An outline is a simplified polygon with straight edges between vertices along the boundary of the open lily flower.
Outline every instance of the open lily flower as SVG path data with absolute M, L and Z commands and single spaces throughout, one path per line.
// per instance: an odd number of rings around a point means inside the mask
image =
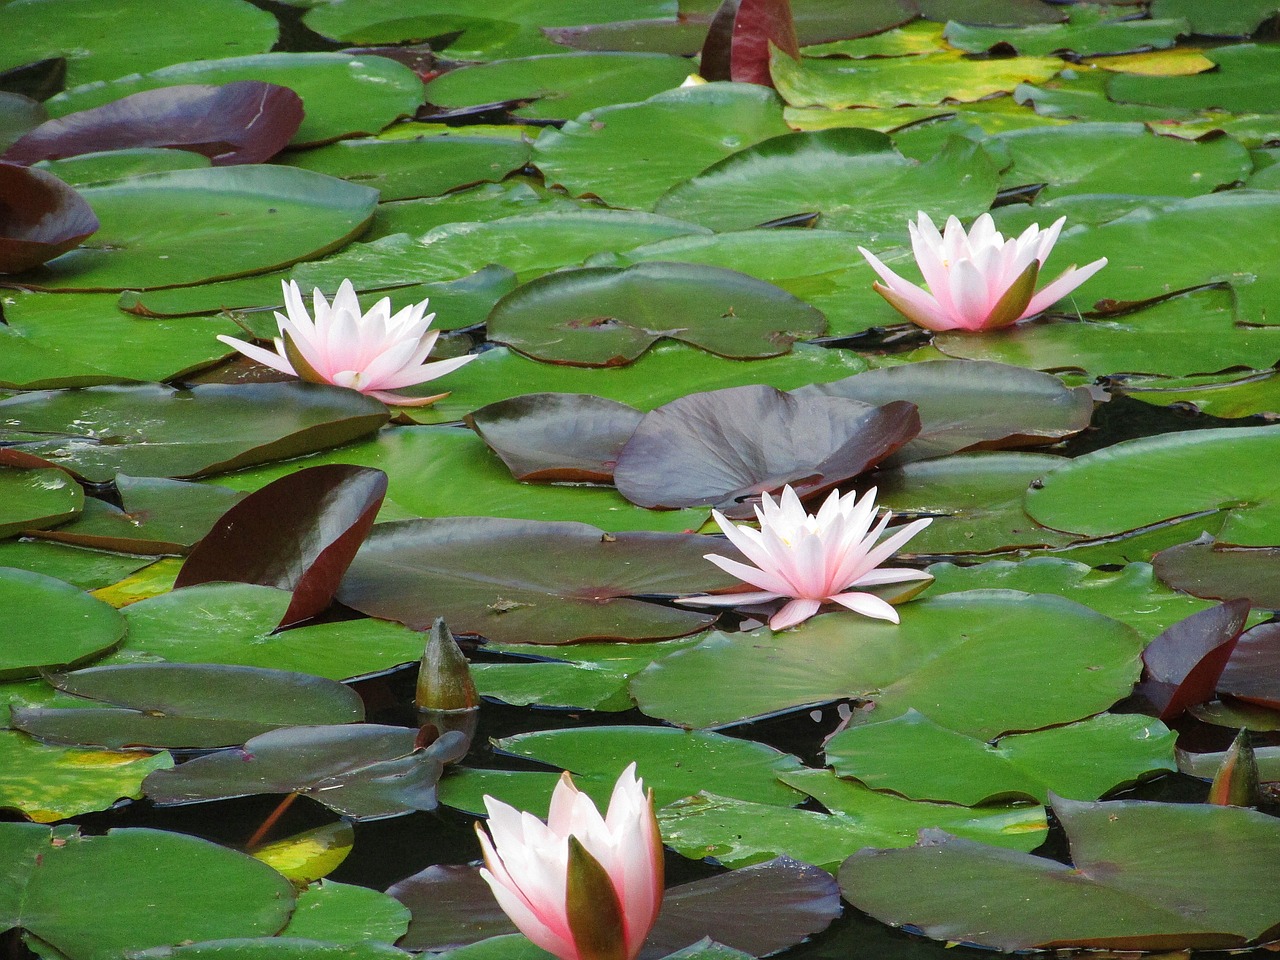
M 435 314 L 425 314 L 428 299 L 392 314 L 390 299 L 385 297 L 363 315 L 352 282 L 344 279 L 331 305 L 318 288 L 313 292 L 314 322 L 294 281 L 282 283 L 287 314 L 275 313 L 280 334 L 273 352 L 223 334 L 217 338 L 259 363 L 309 382 L 331 384 L 363 392 L 391 405 L 424 406 L 448 394 L 410 398 L 390 391 L 438 379 L 475 358 L 471 355 L 425 364 L 439 333 L 427 330 Z
M 887 511 L 872 530 L 876 509 L 874 488 L 859 500 L 854 492 L 842 496 L 834 490 L 815 515 L 808 514 L 789 484 L 776 502 L 766 493 L 756 511 L 761 529 L 735 525 L 716 510 L 712 514 L 725 535 L 756 567 L 712 553 L 705 558 L 760 591 L 683 598 L 679 602 L 700 605 L 734 606 L 783 598 L 792 598 L 770 619 L 769 627 L 776 632 L 799 623 L 816 614 L 824 602 L 833 602 L 866 616 L 898 623 L 900 618 L 892 605 L 875 595 L 854 590 L 859 587 L 932 579 L 928 573 L 907 568 L 878 568 L 881 563 L 932 522 L 929 518 L 914 521 L 876 545 L 892 514 Z
M 908 223 L 915 258 L 928 286 L 928 292 L 898 275 L 867 250 L 858 248 L 885 283 L 874 283 L 874 289 L 909 320 L 929 330 L 984 330 L 1006 326 L 1041 312 L 1077 288 L 1108 263 L 1104 257 L 1083 267 L 1073 266 L 1036 293 L 1039 272 L 1057 240 L 1066 217 L 1060 218 L 1044 231 L 1034 224 L 1017 237 L 1006 240 L 995 228 L 989 213 L 980 215 L 967 235 L 958 219 L 950 216 L 941 234 L 927 215 L 920 211 L 917 223 Z
M 548 822 L 485 795 L 491 836 L 476 824 L 486 866 L 481 872 L 503 910 L 527 938 L 562 960 L 635 960 L 659 913 L 664 887 L 662 847 L 652 795 L 635 776 L 634 762 L 619 776 L 603 819 L 591 799 L 579 791 L 566 771 L 552 794 Z

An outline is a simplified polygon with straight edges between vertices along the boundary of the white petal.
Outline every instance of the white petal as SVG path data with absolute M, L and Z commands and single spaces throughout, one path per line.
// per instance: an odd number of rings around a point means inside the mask
M 817 613 L 822 603 L 818 600 L 803 598 L 798 598 L 790 601 L 770 619 L 769 626 L 772 631 L 781 631 L 802 622 Z
M 900 622 L 900 618 L 893 606 L 876 596 L 866 593 L 851 592 L 839 594 L 829 599 L 857 613 L 876 619 L 886 620 L 895 624 Z
M 1019 319 L 1032 316 L 1045 310 L 1077 288 L 1107 264 L 1107 258 L 1104 257 L 1083 267 L 1074 267 L 1070 268 L 1034 296 Z
M 247 357 L 257 362 L 276 370 L 290 375 L 297 376 L 296 372 L 285 357 L 244 341 L 225 335 L 217 335 L 218 340 L 234 348 Z

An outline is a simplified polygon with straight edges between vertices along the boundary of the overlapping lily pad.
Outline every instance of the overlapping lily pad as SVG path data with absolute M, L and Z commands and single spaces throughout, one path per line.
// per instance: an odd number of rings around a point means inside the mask
M 1040 56 L 1067 50 L 1080 55 L 1130 52 L 1146 48 L 1166 48 L 1174 45 L 1180 34 L 1189 33 L 1191 28 L 1187 20 L 1170 12 L 1154 19 L 1128 19 L 1132 15 L 1128 8 L 1082 3 L 1068 7 L 1068 23 L 1004 27 L 974 26 L 953 22 L 948 24 L 945 33 L 946 41 L 953 46 L 971 53 L 981 53 L 998 44 L 1008 44 L 1024 55 Z
M 52 527 L 74 518 L 82 511 L 85 501 L 82 489 L 63 471 L 50 468 L 31 468 L 1 467 L 0 472 L 0 536 L 7 537 L 23 531 Z
M 1280 88 L 1275 69 L 1280 53 L 1272 46 L 1243 44 L 1235 46 L 1219 47 L 1209 52 L 1218 69 L 1204 75 L 1166 77 L 1117 74 L 1107 82 L 1107 93 L 1113 99 L 1122 102 L 1193 108 L 1216 108 L 1236 112 L 1269 112 L 1273 104 L 1275 92 Z
M 1280 921 L 1276 906 L 1262 904 L 1256 894 L 1280 848 L 1280 829 L 1275 819 L 1253 811 L 1209 805 L 1120 802 L 1093 804 L 1057 799 L 1052 806 L 1071 842 L 1073 866 L 933 833 L 911 850 L 864 850 L 847 861 L 840 874 L 843 894 L 857 907 L 892 925 L 910 924 L 935 939 L 968 941 L 1006 950 L 1068 946 L 1163 950 L 1196 947 L 1239 947 L 1264 935 Z M 1206 860 L 1216 864 L 1212 872 L 1204 869 Z
M 646 262 L 623 268 L 602 267 L 560 271 L 531 281 L 499 300 L 488 319 L 488 336 L 538 360 L 594 366 L 614 366 L 633 361 L 656 341 L 666 338 L 693 344 L 723 357 L 757 359 L 784 354 L 796 340 L 823 334 L 827 323 L 819 311 L 779 288 L 733 270 L 680 263 Z
M 1092 801 L 1116 788 L 1175 767 L 1173 752 L 1174 734 L 1157 721 L 1138 715 L 1104 714 L 1067 726 L 1004 737 L 992 744 L 948 730 L 914 709 L 894 719 L 853 725 L 830 739 L 824 748 L 826 760 L 838 775 L 855 778 L 876 790 L 889 790 L 915 800 L 947 801 L 971 806 L 997 799 L 1026 796 L 1045 804 L 1051 794 Z
M 712 633 L 698 645 L 655 662 L 632 681 L 632 692 L 644 713 L 688 726 L 722 726 L 751 718 L 842 699 L 867 699 L 875 702 L 877 719 L 899 716 L 914 707 L 950 729 L 984 738 L 1068 722 L 1099 712 L 1127 694 L 1138 675 L 1141 640 L 1132 629 L 1069 600 L 1045 595 L 979 590 L 920 599 L 900 607 L 900 626 L 840 613 L 819 616 L 792 630 L 777 634 L 765 630 L 736 634 Z M 706 676 L 718 677 L 716 687 L 707 689 Z M 1059 638 L 1069 635 L 1077 639 L 1064 647 Z
M 1275 547 L 1232 547 L 1229 542 L 1220 544 L 1211 536 L 1203 536 L 1194 541 L 1171 547 L 1156 555 L 1153 562 L 1161 580 L 1173 587 L 1196 596 L 1223 600 L 1246 599 L 1256 606 L 1271 609 L 1280 609 L 1280 593 L 1277 589 L 1276 573 L 1280 566 L 1280 550 Z
M 71 250 L 99 229 L 99 219 L 85 198 L 50 173 L 0 161 L 0 190 L 6 198 L 6 217 L 0 228 L 0 274 L 15 274 L 30 270 Z
M 432 520 L 404 521 L 376 526 L 348 570 L 337 599 L 362 612 L 424 629 L 442 615 L 455 633 L 475 633 L 497 642 L 564 643 L 590 639 L 660 639 L 693 633 L 715 619 L 704 613 L 634 599 L 639 595 L 670 595 L 729 586 L 734 580 L 704 561 L 705 541 L 695 535 L 636 532 L 610 534 L 584 523 L 545 523 L 478 517 L 449 517 Z
M 125 622 L 119 613 L 107 604 L 62 581 L 44 575 L 11 568 L 0 568 L 0 607 L 11 622 L 23 624 L 21 629 L 13 631 L 0 653 L 0 679 L 6 680 L 37 676 L 44 670 L 74 666 L 99 656 L 117 645 L 125 634 Z

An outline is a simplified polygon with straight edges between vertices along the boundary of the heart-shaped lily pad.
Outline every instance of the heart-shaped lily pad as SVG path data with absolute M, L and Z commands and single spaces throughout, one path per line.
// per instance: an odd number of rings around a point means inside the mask
M 656 662 L 632 680 L 632 693 L 645 713 L 688 726 L 719 726 L 808 705 L 853 698 L 873 700 L 879 717 L 899 716 L 911 708 L 930 711 L 932 719 L 950 729 L 987 738 L 1012 730 L 1029 730 L 1079 719 L 1103 710 L 1128 693 L 1138 675 L 1141 640 L 1134 630 L 1071 601 L 1046 595 L 980 590 L 916 600 L 901 607 L 901 624 L 895 625 L 842 613 L 819 615 L 792 631 L 775 633 L 765 630 L 737 634 L 711 633 L 699 644 Z M 1060 644 L 1064 634 L 1078 638 L 1069 647 Z
M 794 341 L 823 334 L 827 323 L 819 311 L 775 286 L 729 269 L 679 263 L 647 262 L 624 268 L 601 267 L 559 271 L 529 282 L 498 301 L 487 322 L 490 337 L 536 359 L 593 366 L 613 366 L 633 361 L 654 343 L 664 337 L 689 343 L 723 356 L 741 359 L 773 357 L 787 352 Z
M 706 614 L 634 599 L 637 595 L 669 595 L 728 586 L 733 580 L 702 559 L 707 542 L 699 536 L 638 532 L 609 533 L 582 523 L 545 523 L 477 517 L 455 517 L 377 525 L 349 568 L 337 598 L 361 612 L 425 629 L 441 615 L 455 632 L 479 634 L 497 642 L 565 643 L 588 639 L 657 639 L 690 634 L 715 619 Z
M 1280 827 L 1274 818 L 1253 811 L 1212 805 L 1129 802 L 1083 803 L 1057 798 L 1052 806 L 1070 841 L 1073 866 L 937 834 L 908 850 L 863 850 L 848 860 L 840 872 L 842 892 L 855 906 L 892 925 L 909 924 L 935 939 L 972 942 L 1004 950 L 1076 946 L 1126 950 L 1242 947 L 1280 924 L 1280 906 L 1258 898 L 1280 849 Z M 1217 866 L 1206 872 L 1206 861 Z
M 200 802 L 261 793 L 307 795 L 349 819 L 364 820 L 404 815 L 417 810 L 430 810 L 436 807 L 436 785 L 445 763 L 459 758 L 466 748 L 461 734 L 447 733 L 426 749 L 415 744 L 419 732 L 410 728 L 363 724 L 334 726 L 287 727 L 262 734 L 247 741 L 242 749 L 224 750 L 188 761 L 176 769 L 152 773 L 143 784 L 147 796 L 159 804 Z
M 0 568 L 0 608 L 10 622 L 22 624 L 22 628 L 13 632 L 0 651 L 0 680 L 36 676 L 45 670 L 78 665 L 99 656 L 118 644 L 125 633 L 125 621 L 115 609 L 65 582 L 40 574 L 9 568 Z

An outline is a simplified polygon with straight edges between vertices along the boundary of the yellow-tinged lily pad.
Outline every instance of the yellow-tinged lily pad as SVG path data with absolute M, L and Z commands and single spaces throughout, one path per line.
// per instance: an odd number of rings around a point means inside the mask
M 251 852 L 254 857 L 266 863 L 296 883 L 307 884 L 325 877 L 343 863 L 355 843 L 354 829 L 348 821 L 337 821 L 266 844 Z
M 1113 72 L 1155 76 L 1190 76 L 1213 69 L 1217 65 L 1196 48 L 1173 48 L 1173 49 L 1106 57 L 1094 57 L 1083 62 L 1091 67 L 1096 67 Z

